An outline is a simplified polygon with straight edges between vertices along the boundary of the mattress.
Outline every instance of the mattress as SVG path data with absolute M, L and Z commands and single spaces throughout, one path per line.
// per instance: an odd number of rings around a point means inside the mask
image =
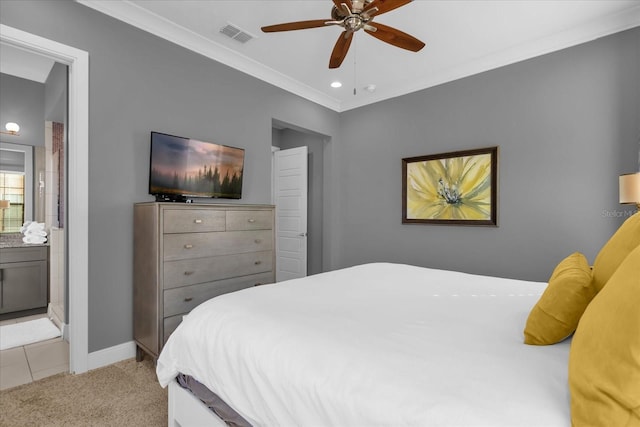
M 219 296 L 196 307 L 170 337 L 158 359 L 157 376 L 164 387 L 180 373 L 193 376 L 254 426 L 280 425 L 317 426 L 570 426 L 567 374 L 569 340 L 553 346 L 525 346 L 522 331 L 529 312 L 547 286 L 543 283 L 483 276 L 390 263 L 372 263 Z

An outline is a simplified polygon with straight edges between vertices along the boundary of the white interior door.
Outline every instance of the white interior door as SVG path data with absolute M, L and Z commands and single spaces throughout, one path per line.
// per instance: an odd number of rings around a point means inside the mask
M 276 281 L 280 281 L 303 277 L 307 276 L 307 179 L 308 162 L 307 146 L 274 152 L 274 202 L 276 206 Z

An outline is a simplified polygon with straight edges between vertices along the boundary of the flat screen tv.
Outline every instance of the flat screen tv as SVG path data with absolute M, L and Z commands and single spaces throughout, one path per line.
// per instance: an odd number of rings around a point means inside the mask
M 149 193 L 156 196 L 156 201 L 188 201 L 192 198 L 215 198 L 240 199 L 242 195 L 243 169 L 244 163 L 244 149 L 155 132 L 151 132 L 150 168 L 149 179 Z

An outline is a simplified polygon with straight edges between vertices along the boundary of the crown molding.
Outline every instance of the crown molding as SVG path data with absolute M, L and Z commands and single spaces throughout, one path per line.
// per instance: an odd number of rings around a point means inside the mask
M 253 60 L 235 51 L 214 42 L 128 1 L 74 0 L 79 3 L 207 57 L 337 112 L 342 112 L 400 96 L 529 59 L 590 41 L 625 30 L 640 26 L 640 5 L 543 38 L 515 46 L 493 54 L 484 56 L 411 82 L 386 90 L 379 89 L 374 93 L 343 102 Z
M 358 100 L 343 103 L 340 111 L 345 111 L 418 91 L 480 73 L 540 56 L 601 38 L 613 34 L 640 26 L 640 4 L 630 9 L 589 22 L 581 26 L 571 28 L 561 32 L 498 52 L 478 58 L 474 60 L 423 78 L 403 86 L 397 86 L 388 91 L 378 90 L 365 100 Z
M 340 101 L 312 88 L 273 69 L 257 62 L 235 51 L 217 43 L 170 21 L 165 18 L 150 12 L 128 1 L 75 0 L 76 2 L 176 44 L 259 79 L 318 104 L 326 107 L 335 111 L 340 111 Z

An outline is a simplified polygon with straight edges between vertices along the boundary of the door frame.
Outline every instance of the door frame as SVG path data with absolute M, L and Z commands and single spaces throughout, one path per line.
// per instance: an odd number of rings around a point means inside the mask
M 88 177 L 89 105 L 89 53 L 0 23 L 0 43 L 11 46 L 55 60 L 68 66 L 68 188 L 67 192 L 68 214 L 67 236 L 68 240 L 67 264 L 69 293 L 68 291 L 70 353 L 69 368 L 70 372 L 78 374 L 88 371 Z

